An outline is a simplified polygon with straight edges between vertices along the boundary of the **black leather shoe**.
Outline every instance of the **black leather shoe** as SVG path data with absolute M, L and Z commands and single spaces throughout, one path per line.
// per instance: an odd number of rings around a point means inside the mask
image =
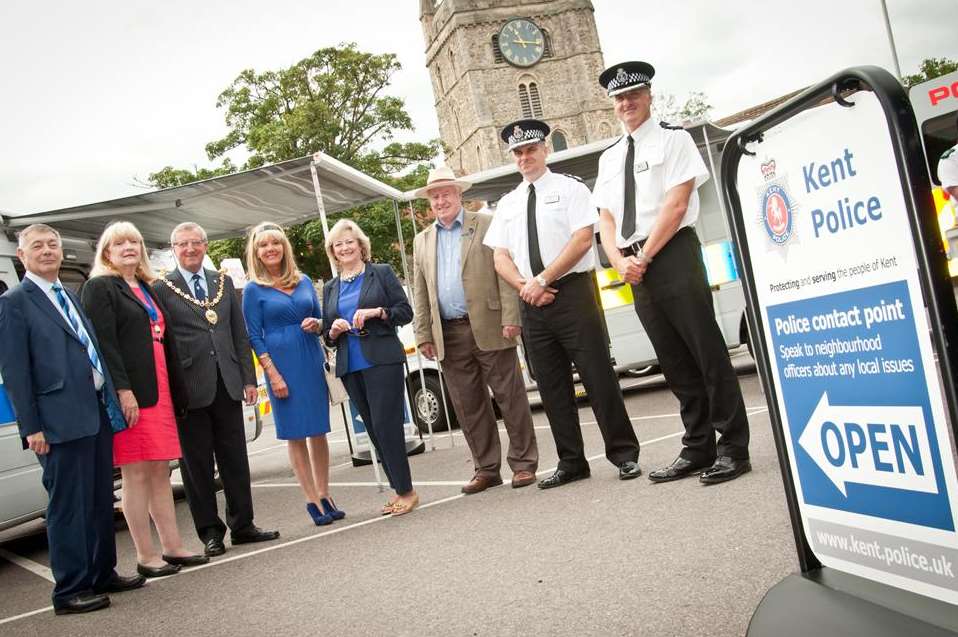
M 618 465 L 619 473 L 619 480 L 630 480 L 638 477 L 643 473 L 637 461 L 627 461 Z
M 162 559 L 170 564 L 185 567 L 198 566 L 209 562 L 209 557 L 202 555 L 192 555 L 179 557 L 173 556 L 163 555 Z
M 591 474 L 589 469 L 577 472 L 573 472 L 557 469 L 552 475 L 538 482 L 538 488 L 543 489 L 547 489 L 557 487 L 578 480 L 589 478 Z
M 280 537 L 279 531 L 273 530 L 264 530 L 256 526 L 252 526 L 240 532 L 231 532 L 231 541 L 233 545 L 240 544 L 251 543 L 275 540 Z
M 694 463 L 681 457 L 677 457 L 669 466 L 650 472 L 649 479 L 653 482 L 664 482 L 681 479 L 696 474 L 700 473 L 711 466 L 711 462 L 703 463 Z
M 746 459 L 736 459 L 726 456 L 720 456 L 711 467 L 702 472 L 700 478 L 700 482 L 704 484 L 715 484 L 728 481 L 736 478 L 751 470 L 750 460 Z
M 91 612 L 108 607 L 110 604 L 110 600 L 108 596 L 104 594 L 80 594 L 70 599 L 55 605 L 54 611 L 56 615 L 74 614 Z
M 94 591 L 99 594 L 108 593 L 118 593 L 133 590 L 145 586 L 146 578 L 139 574 L 125 577 L 114 573 L 105 586 Z
M 222 555 L 226 552 L 226 548 L 221 538 L 214 537 L 206 540 L 204 544 L 204 553 L 206 557 L 214 557 Z
M 137 572 L 145 578 L 153 578 L 169 576 L 177 573 L 181 570 L 180 566 L 167 563 L 165 565 L 158 567 L 152 567 L 137 563 Z

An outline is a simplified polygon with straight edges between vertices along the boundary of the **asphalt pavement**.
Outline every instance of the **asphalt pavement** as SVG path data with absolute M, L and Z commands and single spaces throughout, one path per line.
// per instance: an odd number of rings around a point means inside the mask
M 764 396 L 747 353 L 734 357 L 751 419 L 753 472 L 732 482 L 707 488 L 693 478 L 666 484 L 617 480 L 615 468 L 604 459 L 601 439 L 588 404 L 581 404 L 580 414 L 592 478 L 548 491 L 509 488 L 509 467 L 504 466 L 505 485 L 467 497 L 458 490 L 473 472 L 462 434 L 437 434 L 425 453 L 409 459 L 422 504 L 415 512 L 395 519 L 378 515 L 387 495 L 378 489 L 371 466 L 352 467 L 340 421 L 331 434 L 333 496 L 348 517 L 325 528 L 312 525 L 281 445 L 270 426 L 250 447 L 257 524 L 282 531 L 275 542 L 230 547 L 226 555 L 167 579 L 150 581 L 144 589 L 112 596 L 112 608 L 81 616 L 55 616 L 49 603 L 51 587 L 42 521 L 0 533 L 0 635 L 238 635 L 548 635 L 739 636 L 745 633 L 751 613 L 769 587 L 798 568 Z M 640 463 L 645 473 L 670 462 L 679 450 L 682 431 L 677 402 L 658 377 L 626 395 L 627 406 L 642 445 Z M 557 456 L 543 411 L 533 410 L 541 457 L 540 477 L 552 472 Z M 132 574 L 136 562 L 128 532 L 118 520 L 117 539 L 120 573 Z M 177 513 L 190 549 L 200 550 L 185 502 L 178 502 Z

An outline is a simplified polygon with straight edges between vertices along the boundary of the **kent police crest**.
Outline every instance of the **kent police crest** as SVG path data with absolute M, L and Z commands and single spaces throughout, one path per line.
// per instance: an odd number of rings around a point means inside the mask
M 783 247 L 794 237 L 795 217 L 798 207 L 789 192 L 785 176 L 776 176 L 776 163 L 774 159 L 770 159 L 759 166 L 766 183 L 758 189 L 759 201 L 759 209 L 758 222 L 762 224 L 772 245 Z

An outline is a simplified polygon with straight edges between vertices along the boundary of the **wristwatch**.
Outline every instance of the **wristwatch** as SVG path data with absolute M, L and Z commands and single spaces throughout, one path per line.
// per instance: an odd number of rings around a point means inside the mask
M 541 274 L 534 276 L 534 280 L 543 288 L 546 288 L 548 284 L 546 280 L 542 274 Z

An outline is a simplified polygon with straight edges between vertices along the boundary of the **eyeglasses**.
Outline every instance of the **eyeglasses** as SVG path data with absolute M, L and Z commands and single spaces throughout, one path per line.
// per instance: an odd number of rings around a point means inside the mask
M 184 240 L 172 243 L 173 246 L 177 248 L 198 248 L 203 246 L 207 244 L 207 240 Z

